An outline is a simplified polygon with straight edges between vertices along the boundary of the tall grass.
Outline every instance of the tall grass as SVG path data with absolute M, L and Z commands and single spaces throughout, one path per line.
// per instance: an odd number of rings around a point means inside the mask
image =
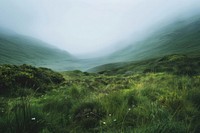
M 45 121 L 43 117 L 43 115 L 38 108 L 31 105 L 29 99 L 26 97 L 19 97 L 21 98 L 13 102 L 12 103 L 12 107 L 6 112 L 2 118 L 4 121 L 0 125 L 4 125 L 0 128 L 3 132 L 14 133 L 37 133 L 42 130 L 45 126 Z
M 165 73 L 148 73 L 140 75 L 112 76 L 99 75 L 93 76 L 88 75 L 83 77 L 79 75 L 71 78 L 68 77 L 62 85 L 54 88 L 42 95 L 37 96 L 31 95 L 26 97 L 12 98 L 8 98 L 1 101 L 0 109 L 2 109 L 6 112 L 0 112 L 0 132 L 5 133 L 54 133 L 83 132 L 118 133 L 153 133 L 157 132 L 164 133 L 172 132 L 183 133 L 198 133 L 200 125 L 199 123 L 200 113 L 199 102 L 200 92 L 199 88 L 200 80 L 199 76 L 189 77 L 191 76 L 176 75 Z M 125 87 L 120 84 L 127 84 Z

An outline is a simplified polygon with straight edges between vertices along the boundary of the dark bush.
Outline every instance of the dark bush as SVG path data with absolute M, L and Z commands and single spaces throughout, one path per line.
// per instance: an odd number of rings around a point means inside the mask
M 87 103 L 82 103 L 75 107 L 73 111 L 73 120 L 76 124 L 76 125 L 86 129 L 93 128 L 97 127 L 99 125 L 99 121 L 105 116 L 105 112 L 101 105 L 99 103 L 95 102 L 85 102 Z
M 46 68 L 37 68 L 29 65 L 25 65 L 25 64 L 20 66 L 10 65 L 1 65 L 0 68 L 0 94 L 3 94 L 10 93 L 13 89 L 16 90 L 16 88 L 30 88 L 37 91 L 42 92 L 48 89 L 50 86 L 55 85 L 60 83 L 65 80 L 64 79 L 61 74 L 58 73 Z
M 131 92 L 133 93 L 129 93 L 126 97 L 128 106 L 131 107 L 137 106 L 138 102 L 137 97 L 137 93 L 135 92 Z

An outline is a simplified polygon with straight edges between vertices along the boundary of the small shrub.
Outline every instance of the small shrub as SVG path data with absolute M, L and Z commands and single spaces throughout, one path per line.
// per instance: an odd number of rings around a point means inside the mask
M 129 107 L 133 107 L 137 106 L 138 102 L 138 98 L 137 97 L 138 93 L 135 91 L 131 92 L 129 92 L 125 97 L 126 100 L 127 98 L 127 103 Z
M 93 128 L 94 128 L 98 126 L 101 119 L 105 116 L 105 112 L 101 105 L 97 102 L 84 102 L 86 103 L 81 103 L 75 107 L 74 108 L 72 114 L 73 112 L 73 120 L 77 126 L 79 126 L 86 129 Z

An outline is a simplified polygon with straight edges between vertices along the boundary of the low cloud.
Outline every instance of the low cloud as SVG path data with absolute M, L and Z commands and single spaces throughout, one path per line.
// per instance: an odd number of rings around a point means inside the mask
M 188 16 L 196 12 L 200 9 L 199 0 L 152 0 L 147 2 L 146 0 L 80 0 L 22 0 L 18 1 L 14 0 L 0 0 L 0 27 L 8 28 L 21 34 L 25 34 L 40 39 L 76 55 L 92 53 L 103 50 L 107 53 L 116 50 L 116 44 L 121 47 L 123 40 L 129 39 L 136 40 L 143 36 L 147 35 L 147 30 L 160 24 L 172 21 L 174 18 Z M 102 54 L 103 52 L 98 52 Z

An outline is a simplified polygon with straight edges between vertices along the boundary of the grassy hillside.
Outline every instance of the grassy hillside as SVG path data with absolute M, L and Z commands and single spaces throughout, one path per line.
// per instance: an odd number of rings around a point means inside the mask
M 58 70 L 62 69 L 63 70 L 72 69 L 75 58 L 71 55 L 65 51 L 60 50 L 41 41 L 29 37 L 23 36 L 3 30 L 4 31 L 0 31 L 0 64 L 13 64 L 17 65 L 22 64 L 30 64 L 36 66 L 41 66 L 53 68 L 53 69 Z
M 14 65 L 28 64 L 41 67 L 47 67 L 57 71 L 74 70 L 78 69 L 82 70 L 86 70 L 90 68 L 110 62 L 110 60 L 104 59 L 95 58 L 89 59 L 79 59 L 68 53 L 46 43 L 36 39 L 29 37 L 20 35 L 9 30 L 0 28 L 0 64 L 16 64 Z
M 198 133 L 200 125 L 200 92 L 199 88 L 200 84 L 200 75 L 198 74 L 189 76 L 180 74 L 170 73 L 166 70 L 161 72 L 152 72 L 126 75 L 122 74 L 117 74 L 107 75 L 90 73 L 78 71 L 72 71 L 62 72 L 62 76 L 48 69 L 31 67 L 26 65 L 22 66 L 7 66 L 5 65 L 0 67 L 1 77 L 1 81 L 10 88 L 10 92 L 5 95 L 1 90 L 0 101 L 0 132 L 3 133 L 58 133 L 77 132 L 88 133 L 92 132 L 109 133 L 153 133 L 158 132 L 167 133 L 171 132 L 182 133 Z M 37 85 L 46 87 L 41 91 L 37 91 Z M 42 74 L 45 79 L 37 74 Z M 59 79 L 57 83 L 54 79 Z M 18 82 L 19 77 L 21 82 Z M 3 82 L 5 81 L 12 81 L 10 82 Z
M 148 59 L 158 57 L 160 57 L 171 54 L 185 54 L 194 55 L 200 53 L 200 18 L 195 16 L 186 20 L 178 21 L 170 24 L 156 31 L 155 31 L 145 39 L 138 42 L 132 44 L 123 49 L 120 50 L 112 54 L 111 54 L 109 58 L 113 61 L 117 62 L 122 61 L 135 61 Z
M 200 53 L 200 17 L 194 17 L 189 19 L 170 24 L 153 32 L 149 37 L 139 42 L 132 44 L 127 47 L 116 52 L 108 56 L 98 58 L 84 59 L 76 59 L 68 53 L 60 50 L 38 40 L 33 39 L 29 37 L 17 35 L 16 33 L 12 33 L 11 31 L 1 30 L 0 35 L 0 64 L 30 64 L 36 66 L 40 66 L 47 67 L 52 69 L 61 71 L 68 70 L 73 70 L 77 69 L 85 71 L 89 69 L 99 65 L 117 62 L 138 61 L 161 57 L 166 55 L 175 54 L 195 55 Z M 120 63 L 116 64 L 119 65 Z
M 122 74 L 129 75 L 135 73 L 139 73 L 158 72 L 166 72 L 175 74 L 190 75 L 196 75 L 200 74 L 200 54 L 198 55 L 188 56 L 190 55 L 175 54 L 171 54 L 173 55 L 167 55 L 163 57 L 155 58 L 147 60 L 131 62 L 125 62 L 108 64 L 96 67 L 89 70 L 87 71 L 91 72 L 95 72 L 97 73 L 110 75 L 115 74 Z
M 127 47 L 116 52 L 107 57 L 107 61 L 109 61 L 114 63 L 105 63 L 105 65 L 98 66 L 87 70 L 87 71 L 92 72 L 97 72 L 109 74 L 116 74 L 121 73 L 119 74 L 137 73 L 150 70 L 148 71 L 161 71 L 165 68 L 162 66 L 164 66 L 172 72 L 176 69 L 192 69 L 194 70 L 199 67 L 200 47 L 200 18 L 195 16 L 187 20 L 178 21 L 168 25 L 164 27 L 159 30 L 154 32 L 146 39 L 136 43 L 132 44 Z M 182 58 L 179 60 L 177 60 L 171 61 L 166 58 L 175 58 L 173 57 Z M 190 60 L 192 60 L 192 65 L 190 61 Z

